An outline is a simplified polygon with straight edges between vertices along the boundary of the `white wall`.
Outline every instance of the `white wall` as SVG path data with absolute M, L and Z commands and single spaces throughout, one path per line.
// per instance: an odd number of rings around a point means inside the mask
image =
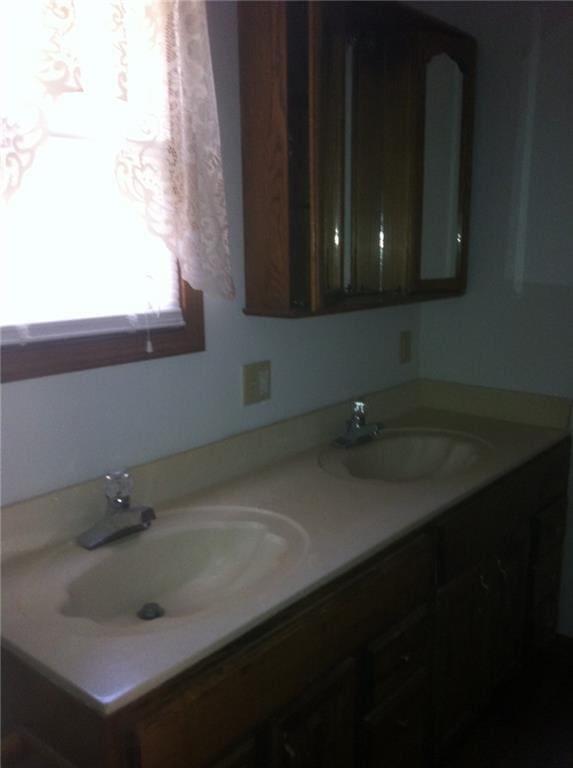
M 431 302 L 422 307 L 421 374 L 431 377 L 573 397 L 573 3 L 421 3 L 419 5 L 467 29 L 477 37 L 479 53 L 471 219 L 469 289 L 464 302 Z
M 420 373 L 427 377 L 497 387 L 532 391 L 573 398 L 573 3 L 482 3 L 428 3 L 418 5 L 477 36 L 479 50 L 470 247 L 469 290 L 464 302 L 431 302 L 422 307 Z M 570 504 L 562 586 L 560 631 L 573 635 L 573 504 Z
M 239 96 L 235 6 L 219 2 L 209 4 L 212 42 L 220 110 L 233 265 L 238 295 L 236 301 L 206 300 L 206 352 L 191 355 L 7 384 L 2 387 L 2 479 L 4 504 L 104 474 L 110 468 L 144 462 L 357 395 L 417 377 L 416 355 L 420 311 L 418 305 L 300 320 L 284 320 L 247 317 L 241 312 L 244 305 Z M 241 405 L 241 364 L 262 359 L 272 360 L 272 401 L 247 407 Z M 412 364 L 398 365 L 398 334 L 405 328 L 412 328 L 414 356 Z

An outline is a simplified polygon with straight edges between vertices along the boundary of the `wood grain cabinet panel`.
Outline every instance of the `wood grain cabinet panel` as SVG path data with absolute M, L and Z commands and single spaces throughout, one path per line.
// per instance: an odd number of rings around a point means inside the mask
M 394 627 L 385 635 L 369 645 L 367 651 L 368 672 L 370 679 L 370 700 L 373 707 L 378 705 L 392 695 L 411 678 L 420 671 L 428 672 L 432 668 L 433 636 L 434 631 L 433 612 L 428 605 L 424 604 L 404 621 Z
M 401 687 L 395 695 L 367 715 L 364 722 L 366 743 L 364 765 L 368 768 L 422 768 L 432 765 L 432 752 L 430 744 L 431 726 L 431 711 L 430 680 L 427 674 L 419 673 L 406 685 Z
M 437 659 L 436 680 L 437 732 L 440 745 L 445 745 L 470 721 L 487 699 L 490 683 L 489 659 L 491 652 L 491 614 L 489 596 L 492 585 L 491 575 L 485 568 L 477 567 L 466 571 L 438 591 L 436 650 Z
M 506 540 L 511 540 L 516 529 L 525 521 L 529 521 L 535 512 L 538 493 L 538 481 L 537 474 L 524 467 L 518 469 L 446 513 L 440 526 L 442 552 L 441 561 L 441 575 L 442 583 L 446 583 L 469 568 L 476 566 L 485 558 L 492 555 Z
M 551 502 L 537 513 L 533 520 L 533 551 L 532 562 L 529 574 L 529 583 L 527 629 L 526 641 L 531 649 L 545 646 L 555 637 L 558 618 L 559 595 L 566 523 L 567 505 L 566 489 L 562 484 L 560 497 L 554 498 L 557 487 L 553 486 L 551 496 L 547 493 L 544 498 L 553 498 Z M 557 465 L 556 471 L 550 474 L 553 480 L 559 476 L 563 479 L 563 466 L 562 455 L 559 455 L 560 460 Z
M 344 662 L 292 704 L 280 718 L 273 721 L 272 730 L 272 768 L 352 768 L 355 764 L 355 707 L 356 677 L 354 660 Z
M 529 556 L 530 548 L 529 525 L 522 524 L 511 540 L 494 554 L 492 572 L 492 588 L 490 598 L 492 602 L 492 638 L 491 677 L 493 686 L 498 685 L 514 671 L 521 661 L 524 644 Z
M 209 768 L 257 768 L 258 764 L 258 756 L 257 743 L 254 738 L 246 741 L 228 752 L 214 762 L 209 764 Z
M 440 585 L 437 604 L 436 667 L 436 715 L 438 742 L 444 746 L 454 738 L 488 700 L 494 688 L 521 663 L 526 645 L 541 645 L 555 635 L 565 519 L 569 440 L 565 440 L 536 459 L 517 469 L 444 515 L 440 523 Z

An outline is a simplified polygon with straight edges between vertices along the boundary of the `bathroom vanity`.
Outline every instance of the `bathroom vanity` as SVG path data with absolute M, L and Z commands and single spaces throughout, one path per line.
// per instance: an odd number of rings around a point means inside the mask
M 11 725 L 23 729 L 74 766 L 117 768 L 219 768 L 276 767 L 426 766 L 452 742 L 529 650 L 551 638 L 555 630 L 565 515 L 570 440 L 565 431 L 419 409 L 397 421 L 402 434 L 440 431 L 456 440 L 470 436 L 488 448 L 464 469 L 403 480 L 362 478 L 325 464 L 330 448 L 309 450 L 186 500 L 186 510 L 216 511 L 232 504 L 248 509 L 270 509 L 295 521 L 308 537 L 277 579 L 270 574 L 226 603 L 199 608 L 187 616 L 136 625 L 113 625 L 104 614 L 65 617 L 36 626 L 37 638 L 32 637 L 33 618 L 4 616 L 4 689 Z M 157 510 L 168 526 L 172 510 Z M 23 592 L 18 599 L 26 613 Z

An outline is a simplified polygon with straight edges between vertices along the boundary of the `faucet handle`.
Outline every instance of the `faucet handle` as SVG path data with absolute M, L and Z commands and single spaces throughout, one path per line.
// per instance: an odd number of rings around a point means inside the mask
M 352 410 L 353 414 L 365 415 L 366 405 L 363 399 L 357 399 L 352 402 Z
M 130 496 L 133 489 L 133 480 L 130 474 L 125 470 L 117 470 L 109 473 L 105 475 L 105 494 L 108 500 L 108 503 L 111 509 L 124 509 L 129 507 L 130 503 Z
M 365 425 L 366 413 L 366 404 L 362 399 L 358 399 L 352 402 L 352 421 L 356 424 L 361 425 Z

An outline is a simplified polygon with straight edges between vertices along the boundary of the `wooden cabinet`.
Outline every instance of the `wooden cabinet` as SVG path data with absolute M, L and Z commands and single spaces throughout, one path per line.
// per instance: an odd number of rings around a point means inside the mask
M 436 650 L 437 654 L 436 709 L 438 743 L 442 745 L 449 743 L 488 700 L 494 688 L 521 663 L 526 643 L 537 645 L 544 643 L 555 634 L 569 459 L 569 442 L 565 441 L 539 458 L 516 470 L 446 514 L 440 524 L 440 585 L 438 590 Z
M 254 738 L 242 743 L 237 747 L 228 752 L 214 762 L 210 764 L 209 768 L 257 768 L 258 762 L 258 756 L 257 745 Z
M 490 573 L 492 586 L 490 595 L 492 624 L 491 637 L 491 681 L 494 688 L 512 673 L 521 661 L 524 647 L 524 634 L 526 611 L 528 569 L 530 551 L 529 520 L 516 530 L 512 539 L 496 552 L 491 563 Z
M 539 498 L 539 508 L 533 519 L 533 543 L 532 558 L 529 581 L 527 627 L 527 641 L 530 648 L 545 646 L 555 635 L 557 623 L 561 569 L 566 522 L 567 506 L 566 492 L 569 463 L 568 453 L 564 446 L 558 446 L 546 455 L 544 462 L 544 474 L 547 479 L 543 486 Z
M 491 616 L 488 604 L 488 592 L 491 588 L 486 576 L 480 568 L 475 567 L 458 576 L 440 589 L 438 594 L 436 647 L 437 657 L 436 680 L 436 704 L 437 734 L 440 745 L 447 743 L 474 715 L 486 700 L 489 679 L 488 662 L 490 651 L 490 636 Z
M 438 594 L 437 625 L 438 734 L 442 744 L 448 743 L 479 710 L 488 700 L 494 687 L 505 679 L 521 661 L 523 648 L 529 550 L 529 520 L 524 508 L 523 517 L 513 532 L 507 533 L 491 551 L 440 587 Z M 506 503 L 511 503 L 511 498 L 506 498 Z M 474 524 L 479 527 L 479 518 Z
M 309 171 L 309 137 L 315 93 L 309 96 L 309 15 L 314 13 L 313 6 L 297 3 L 238 3 L 240 55 L 243 168 L 243 199 L 246 255 L 245 270 L 247 310 L 253 313 L 286 315 L 308 310 L 310 305 L 311 265 L 309 254 L 311 203 Z
M 527 517 L 509 539 L 479 563 L 465 570 L 439 589 L 437 609 L 437 729 L 441 743 L 446 745 L 469 722 L 488 700 L 494 687 L 507 678 L 521 661 L 523 648 L 529 545 L 528 521 Z
M 306 692 L 279 718 L 274 720 L 272 726 L 272 757 L 269 765 L 275 768 L 352 768 L 355 764 L 355 700 L 356 678 L 354 661 L 350 658 Z
M 240 56 L 245 247 L 246 313 L 290 317 L 365 308 L 460 293 L 465 289 L 467 255 L 475 61 L 475 43 L 469 36 L 397 3 L 309 2 L 292 3 L 276 0 L 238 5 Z
M 364 709 L 362 735 L 361 765 L 374 767 L 383 765 L 392 768 L 422 768 L 431 764 L 432 694 L 431 690 L 432 682 L 434 624 L 433 607 L 421 606 L 392 630 L 369 645 L 367 656 L 368 673 L 365 681 L 366 687 L 362 704 Z
M 423 768 L 431 765 L 430 732 L 431 725 L 430 712 L 430 680 L 428 676 L 420 673 L 397 691 L 395 695 L 370 712 L 365 719 L 366 743 L 363 765 L 368 768 Z
M 425 768 L 487 701 L 493 689 L 522 659 L 524 638 L 538 644 L 554 633 L 570 442 L 564 442 L 490 485 L 399 542 L 321 588 L 198 665 L 108 717 L 103 717 L 5 649 L 3 690 L 12 728 L 24 728 L 77 768 L 367 768 Z
M 275 620 L 250 643 L 248 635 L 241 646 L 199 674 L 179 691 L 162 700 L 159 696 L 154 709 L 136 723 L 137 750 L 142 768 L 204 766 L 213 754 L 231 747 L 255 729 L 263 728 L 260 740 L 265 741 L 264 732 L 273 731 L 273 759 L 288 766 L 288 758 L 305 767 L 313 755 L 322 755 L 325 761 L 335 745 L 331 740 L 337 734 L 347 744 L 353 724 L 338 722 L 352 708 L 353 664 L 347 661 L 335 672 L 342 660 L 361 657 L 367 644 L 374 638 L 388 631 L 421 606 L 428 605 L 435 590 L 436 558 L 435 535 L 433 531 L 423 532 L 387 554 L 378 556 Z M 343 755 L 349 751 L 336 742 Z

